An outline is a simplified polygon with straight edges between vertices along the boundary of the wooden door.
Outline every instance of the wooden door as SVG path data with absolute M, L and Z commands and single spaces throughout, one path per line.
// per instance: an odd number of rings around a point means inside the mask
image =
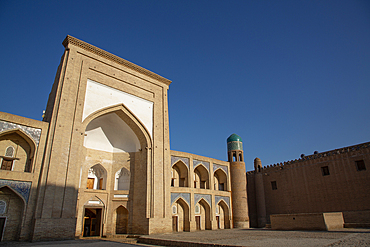
M 195 216 L 196 224 L 196 230 L 201 230 L 201 217 L 199 216 Z
M 12 168 L 13 160 L 9 160 L 4 158 L 3 159 L 1 167 L 2 170 L 10 170 L 11 172 Z
M 102 190 L 103 188 L 102 189 L 103 185 L 103 178 L 100 178 L 99 181 L 99 189 Z
M 178 222 L 177 218 L 178 220 L 177 216 L 172 216 L 172 230 L 175 232 L 179 231 L 178 230 Z
M 217 226 L 218 229 L 220 229 L 220 216 L 216 216 Z
M 93 189 L 94 183 L 94 178 L 88 178 L 87 185 L 87 189 Z

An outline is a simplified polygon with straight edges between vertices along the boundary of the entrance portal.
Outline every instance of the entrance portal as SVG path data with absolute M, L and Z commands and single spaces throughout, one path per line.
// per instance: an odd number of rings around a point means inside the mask
M 101 227 L 102 209 L 100 208 L 85 208 L 84 221 L 83 237 L 96 236 L 101 236 Z

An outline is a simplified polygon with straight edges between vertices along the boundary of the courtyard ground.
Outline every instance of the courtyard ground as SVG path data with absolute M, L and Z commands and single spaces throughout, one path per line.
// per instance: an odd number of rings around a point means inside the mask
M 142 236 L 138 239 L 137 245 L 152 245 L 169 246 L 192 247 L 200 247 L 237 246 L 311 246 L 370 246 L 370 229 L 350 229 L 346 228 L 336 231 L 279 231 L 267 229 L 233 229 L 206 231 L 188 232 L 148 235 Z M 109 247 L 116 247 L 121 246 L 130 247 L 134 247 L 135 245 L 127 243 L 127 239 L 123 238 L 99 238 L 93 239 L 82 239 L 58 241 L 38 242 L 31 243 L 27 242 L 20 242 L 0 243 L 0 246 L 22 246 L 29 247 L 33 246 L 46 247 L 68 247 L 77 246 L 96 247 L 100 246 Z

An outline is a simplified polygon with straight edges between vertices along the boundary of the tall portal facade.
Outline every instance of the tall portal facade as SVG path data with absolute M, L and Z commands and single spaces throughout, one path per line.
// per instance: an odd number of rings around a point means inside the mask
M 44 171 L 38 198 L 38 208 L 35 220 L 34 239 L 45 238 L 45 234 L 53 239 L 76 235 L 91 236 L 111 235 L 117 233 L 127 233 L 146 234 L 170 231 L 171 224 L 170 205 L 169 192 L 165 188 L 170 186 L 170 169 L 164 169 L 164 164 L 169 163 L 170 154 L 169 141 L 167 92 L 170 81 L 154 73 L 75 38 L 68 35 L 63 44 L 65 48 L 48 102 L 44 120 L 49 123 L 48 139 L 45 151 Z

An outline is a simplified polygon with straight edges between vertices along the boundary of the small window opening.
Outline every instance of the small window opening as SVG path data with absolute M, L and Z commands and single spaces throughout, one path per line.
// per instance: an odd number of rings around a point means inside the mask
M 225 191 L 225 183 L 220 183 L 219 186 L 218 190 L 221 191 Z
M 330 175 L 330 174 L 328 166 L 323 166 L 325 167 L 321 167 L 323 177 L 324 176 Z
M 356 162 L 356 165 L 357 171 L 361 171 L 366 170 L 366 166 L 365 165 L 364 160 L 359 160 L 354 162 Z
M 240 152 L 239 157 L 239 161 L 243 162 L 242 155 Z
M 236 159 L 236 153 L 233 153 L 233 162 L 234 162 L 238 161 Z
M 277 190 L 277 185 L 276 181 L 271 181 L 272 190 Z
M 9 157 L 13 157 L 14 152 L 14 148 L 11 146 L 9 146 L 6 150 L 5 156 Z

